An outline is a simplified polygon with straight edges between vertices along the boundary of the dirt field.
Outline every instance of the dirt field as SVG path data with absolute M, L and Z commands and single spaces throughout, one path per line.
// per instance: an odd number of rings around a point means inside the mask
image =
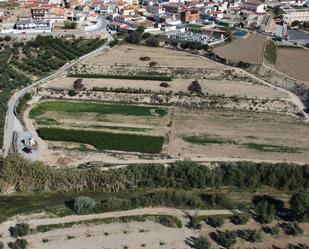
M 307 87 L 309 87 L 309 50 L 300 49 L 278 48 L 277 51 L 277 56 L 276 69 L 277 69 L 282 72 L 299 80 L 307 82 L 306 83 Z
M 148 66 L 150 62 L 156 62 L 158 67 L 175 67 L 198 68 L 223 68 L 223 66 L 210 60 L 199 57 L 185 52 L 169 50 L 162 48 L 153 48 L 142 46 L 127 45 L 123 45 L 106 53 L 102 55 L 83 61 L 83 64 L 97 65 L 102 66 L 118 65 L 135 66 L 141 67 Z M 151 59 L 148 61 L 143 61 L 139 59 L 142 57 L 148 57 Z
M 173 157 L 187 158 L 202 157 L 228 157 L 249 158 L 256 159 L 261 158 L 269 160 L 274 159 L 302 161 L 309 161 L 309 140 L 307 139 L 309 134 L 308 124 L 301 123 L 289 117 L 270 114 L 259 114 L 246 112 L 218 111 L 205 110 L 205 111 L 192 110 L 188 111 L 184 109 L 174 109 L 173 118 L 173 127 L 168 148 L 169 154 Z M 193 136 L 202 137 L 207 136 L 205 144 L 192 143 L 184 141 L 183 138 Z M 278 153 L 275 146 L 286 146 L 291 148 L 284 151 L 284 148 L 278 148 Z M 263 148 L 262 145 L 269 145 L 271 149 Z M 273 144 L 275 148 L 272 148 Z
M 231 43 L 227 45 L 219 47 L 214 49 L 214 52 L 218 54 L 220 56 L 235 62 L 240 61 L 241 61 L 253 64 L 261 64 L 263 50 L 264 44 L 266 40 L 265 36 L 264 36 L 260 34 L 251 34 L 249 38 L 245 39 L 236 39 Z
M 254 98 L 275 98 L 286 99 L 288 96 L 284 93 L 266 86 L 239 81 L 215 80 L 206 80 L 200 79 L 199 82 L 202 87 L 202 91 L 211 95 L 223 94 L 226 96 L 234 96 Z M 194 79 L 175 79 L 167 84 L 171 86 L 166 88 L 160 87 L 160 81 L 125 80 L 121 79 L 94 79 L 86 78 L 82 80 L 85 87 L 90 90 L 94 87 L 123 88 L 131 88 L 149 90 L 156 92 L 162 91 L 167 92 L 171 91 L 175 93 L 181 91 L 188 92 L 188 87 Z M 66 77 L 62 77 L 45 84 L 44 87 L 53 87 L 67 89 L 73 89 L 73 83 L 77 78 Z

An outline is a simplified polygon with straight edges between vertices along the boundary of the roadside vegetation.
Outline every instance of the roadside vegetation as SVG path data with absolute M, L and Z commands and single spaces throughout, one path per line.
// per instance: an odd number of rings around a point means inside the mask
M 74 142 L 78 143 L 87 144 L 93 145 L 96 149 L 101 150 L 115 150 L 135 152 L 148 153 L 160 153 L 164 141 L 164 137 L 146 136 L 142 135 L 124 134 L 120 134 L 104 132 L 84 130 L 61 129 L 59 128 L 39 128 L 37 131 L 40 137 L 45 140 L 56 141 Z

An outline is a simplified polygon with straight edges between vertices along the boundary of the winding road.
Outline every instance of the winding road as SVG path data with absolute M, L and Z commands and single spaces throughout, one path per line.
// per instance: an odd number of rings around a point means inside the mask
M 105 33 L 107 36 L 107 40 L 104 45 L 93 51 L 85 55 L 66 64 L 55 72 L 44 78 L 37 81 L 14 93 L 8 103 L 8 108 L 7 112 L 4 133 L 3 152 L 5 158 L 8 154 L 12 145 L 13 139 L 13 133 L 18 132 L 23 130 L 23 126 L 16 116 L 15 114 L 15 110 L 18 104 L 20 98 L 25 94 L 32 91 L 32 89 L 40 85 L 58 77 L 63 74 L 67 73 L 72 67 L 81 61 L 91 56 L 94 56 L 100 54 L 108 48 L 109 42 L 113 40 L 112 35 L 106 30 L 107 24 L 105 16 L 99 16 L 97 23 L 93 29 L 84 33 Z

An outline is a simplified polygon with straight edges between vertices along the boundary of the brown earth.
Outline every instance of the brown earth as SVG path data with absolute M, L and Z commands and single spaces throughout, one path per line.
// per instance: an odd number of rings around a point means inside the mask
M 236 39 L 229 44 L 214 49 L 215 53 L 222 57 L 230 60 L 236 62 L 241 61 L 246 62 L 252 64 L 261 64 L 262 62 L 262 56 L 263 52 L 264 44 L 266 40 L 265 36 L 264 36 L 260 34 L 254 33 L 249 36 L 249 38 L 241 39 Z
M 277 56 L 276 69 L 292 77 L 302 81 L 306 82 L 306 86 L 309 87 L 309 50 L 302 49 L 288 48 L 278 48 L 277 51 Z

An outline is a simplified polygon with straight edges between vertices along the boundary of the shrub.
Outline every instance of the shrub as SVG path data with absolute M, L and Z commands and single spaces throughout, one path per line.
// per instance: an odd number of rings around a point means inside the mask
M 248 229 L 246 230 L 239 230 L 237 233 L 239 237 L 249 242 L 257 242 L 262 240 L 262 237 L 260 232 L 256 230 L 252 230 Z
M 155 62 L 150 62 L 149 65 L 150 67 L 154 67 L 159 63 Z
M 201 226 L 199 217 L 196 215 L 192 215 L 191 217 L 190 215 L 189 227 L 193 229 L 201 229 Z
M 289 223 L 284 223 L 282 224 L 283 230 L 284 230 L 286 234 L 296 236 L 302 235 L 304 231 L 296 222 L 287 222 Z
M 19 223 L 21 224 L 16 224 L 15 227 L 10 227 L 9 230 L 11 237 L 15 238 L 20 237 L 26 236 L 29 232 L 29 225 L 25 223 Z
M 230 219 L 231 222 L 236 225 L 242 225 L 246 224 L 249 220 L 249 216 L 245 214 L 238 214 L 231 216 Z
M 291 212 L 295 219 L 300 222 L 308 221 L 309 219 L 309 190 L 304 190 L 306 191 L 301 191 L 294 194 L 292 196 L 289 202 Z
M 216 228 L 219 227 L 223 226 L 224 224 L 224 218 L 221 216 L 211 216 L 213 217 L 209 217 L 206 219 L 206 223 L 211 226 Z
M 142 57 L 138 58 L 142 61 L 150 61 L 151 58 L 147 56 Z
M 193 93 L 201 93 L 202 91 L 202 90 L 201 86 L 197 80 L 194 81 L 189 85 L 188 90 L 189 91 Z
M 2 243 L 0 240 L 0 249 L 3 249 L 4 247 L 3 241 Z
M 274 205 L 269 203 L 268 201 L 260 201 L 255 205 L 254 209 L 256 213 L 256 220 L 261 223 L 263 224 L 267 224 L 272 222 L 275 217 L 276 213 L 276 211 Z
M 221 232 L 223 231 L 219 231 L 211 233 L 211 238 L 212 236 L 213 240 L 217 242 L 218 244 L 227 248 L 231 248 L 232 247 L 236 244 L 237 240 L 237 237 L 235 232 L 231 231 Z
M 26 249 L 28 245 L 28 242 L 24 239 L 18 239 L 13 242 L 9 242 L 8 244 L 9 248 L 14 249 Z
M 161 82 L 160 85 L 160 87 L 163 87 L 166 88 L 171 86 L 166 82 Z
M 114 40 L 110 42 L 109 41 L 109 46 L 112 47 L 116 46 L 119 42 L 120 41 L 116 38 L 114 38 Z
M 133 32 L 135 33 L 131 33 L 127 35 L 126 34 L 125 41 L 132 44 L 140 44 L 141 40 L 141 34 L 138 32 Z
M 181 221 L 177 218 L 172 216 L 168 216 L 166 215 L 164 216 L 160 216 L 157 218 L 157 222 L 158 222 L 164 226 L 174 228 L 181 228 L 182 226 Z
M 95 200 L 92 199 L 92 198 L 85 196 L 79 196 L 81 197 L 77 197 L 74 199 L 73 210 L 78 214 L 82 214 L 91 212 L 94 208 L 96 204 Z
M 152 36 L 150 33 L 147 32 L 143 34 L 142 37 L 144 39 L 146 39 Z
M 68 92 L 68 95 L 72 97 L 77 95 L 77 92 L 74 90 L 70 89 Z
M 262 228 L 264 232 L 273 235 L 271 236 L 275 236 L 279 235 L 280 232 L 280 228 L 277 226 L 272 227 L 266 226 Z
M 211 248 L 211 244 L 206 237 L 201 236 L 195 239 L 194 240 L 193 244 L 193 248 L 198 249 L 209 249 Z
M 83 79 L 79 79 L 81 78 L 77 79 L 76 79 L 73 84 L 73 88 L 77 90 L 80 90 L 84 88 L 84 84 L 82 83 Z
M 155 37 L 151 36 L 146 39 L 145 44 L 150 47 L 159 47 L 159 39 Z

